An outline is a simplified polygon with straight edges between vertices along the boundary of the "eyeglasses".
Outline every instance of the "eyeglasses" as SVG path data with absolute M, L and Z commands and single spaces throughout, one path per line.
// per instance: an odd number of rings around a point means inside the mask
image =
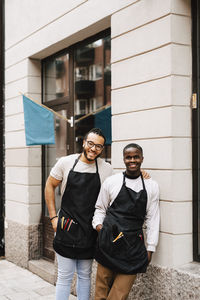
M 96 144 L 91 141 L 86 141 L 87 145 L 89 148 L 93 148 L 95 145 L 95 149 L 98 151 L 101 151 L 104 147 L 104 146 L 100 144 Z

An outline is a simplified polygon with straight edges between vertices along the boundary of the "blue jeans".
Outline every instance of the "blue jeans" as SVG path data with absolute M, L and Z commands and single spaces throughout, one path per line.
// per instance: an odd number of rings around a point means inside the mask
M 77 292 L 77 296 L 78 300 L 89 300 L 90 296 L 91 278 L 92 259 L 82 260 L 66 258 L 56 253 L 57 257 L 58 265 L 58 276 L 56 286 L 56 300 L 68 300 L 70 295 L 72 279 L 76 270 L 77 276 L 77 287 L 76 285 Z

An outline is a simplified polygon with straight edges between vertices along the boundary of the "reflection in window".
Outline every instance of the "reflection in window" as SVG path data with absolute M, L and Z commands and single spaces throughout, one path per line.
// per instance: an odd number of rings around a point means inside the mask
M 105 148 L 103 155 L 108 161 L 110 159 L 111 127 L 110 125 L 111 121 L 110 114 L 111 114 L 110 110 L 105 113 L 101 113 L 102 118 L 99 118 L 100 109 L 105 106 L 111 104 L 111 81 L 110 58 L 111 53 L 110 44 L 110 35 L 84 46 L 81 46 L 75 50 L 74 58 L 75 62 L 74 61 L 75 70 L 74 68 L 75 88 L 74 102 L 75 112 L 75 138 L 76 152 L 81 152 L 83 139 L 86 133 L 97 124 L 103 131 L 106 136 L 108 136 L 108 143 Z
M 66 156 L 67 152 L 66 146 L 67 144 L 67 123 L 65 120 L 61 119 L 56 116 L 55 119 L 55 145 L 46 145 L 45 148 L 45 168 L 46 180 L 48 176 L 49 175 L 52 168 L 55 164 L 58 159 L 63 156 Z M 56 202 L 55 200 L 57 210 L 60 206 L 60 188 L 58 187 L 55 194 Z M 66 110 L 61 110 L 57 112 L 62 116 L 66 117 Z M 45 215 L 48 215 L 48 211 L 46 206 L 45 209 Z
M 45 84 L 44 95 L 44 102 L 46 102 L 67 96 L 69 96 L 69 85 L 68 81 L 69 63 L 69 58 L 68 54 L 65 54 L 65 55 L 50 59 L 44 65 L 44 80 Z

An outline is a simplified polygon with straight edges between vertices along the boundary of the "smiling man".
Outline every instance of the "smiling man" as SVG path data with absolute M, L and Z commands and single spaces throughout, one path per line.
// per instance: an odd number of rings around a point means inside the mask
M 119 173 L 107 178 L 101 188 L 96 205 L 96 209 L 93 219 L 93 228 L 99 232 L 95 257 L 98 263 L 96 282 L 95 300 L 126 300 L 137 274 L 146 272 L 147 267 L 151 260 L 152 253 L 154 253 L 158 242 L 159 226 L 159 191 L 157 183 L 151 179 L 143 179 L 141 171 L 141 165 L 143 161 L 143 150 L 138 144 L 128 144 L 123 151 L 123 156 L 126 169 L 125 173 Z M 143 232 L 143 226 L 144 222 L 146 223 L 147 247 L 145 246 Z
M 81 154 L 76 154 L 70 155 L 60 158 L 56 164 L 52 169 L 46 183 L 45 192 L 45 198 L 53 228 L 56 233 L 53 244 L 56 253 L 58 264 L 58 277 L 56 285 L 56 300 L 68 300 L 71 288 L 71 284 L 75 270 L 77 273 L 77 295 L 79 300 L 89 300 L 90 296 L 90 280 L 92 260 L 94 252 L 97 233 L 92 227 L 92 218 L 94 213 L 95 205 L 101 184 L 106 178 L 112 174 L 112 166 L 99 157 L 103 150 L 105 142 L 105 138 L 100 129 L 94 128 L 89 131 L 85 137 L 83 143 L 83 150 Z M 55 188 L 61 184 L 61 208 L 57 216 L 55 205 Z

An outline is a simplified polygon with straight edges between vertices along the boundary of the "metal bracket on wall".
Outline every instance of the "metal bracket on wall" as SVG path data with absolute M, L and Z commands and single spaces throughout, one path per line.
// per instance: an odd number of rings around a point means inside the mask
M 192 109 L 196 109 L 197 107 L 197 94 L 195 93 L 192 94 L 192 99 L 191 103 Z

